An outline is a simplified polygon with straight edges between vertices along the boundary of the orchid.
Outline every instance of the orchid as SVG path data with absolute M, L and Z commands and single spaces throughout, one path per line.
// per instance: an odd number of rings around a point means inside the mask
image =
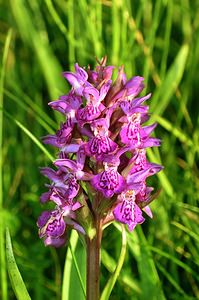
M 150 101 L 151 93 L 143 97 L 137 97 L 144 88 L 144 78 L 136 76 L 127 81 L 123 66 L 119 69 L 118 76 L 115 82 L 111 80 L 114 66 L 106 66 L 106 56 L 99 63 L 95 70 L 82 68 L 75 64 L 75 72 L 64 72 L 63 75 L 72 87 L 67 95 L 62 95 L 58 100 L 48 103 L 51 107 L 61 113 L 65 118 L 59 130 L 53 135 L 48 135 L 43 138 L 44 143 L 53 145 L 59 149 L 58 158 L 54 163 L 57 170 L 49 168 L 42 168 L 41 173 L 51 181 L 47 186 L 49 190 L 41 195 L 41 203 L 49 201 L 55 202 L 55 210 L 43 212 L 38 221 L 39 236 L 44 239 L 45 245 L 60 246 L 66 243 L 66 232 L 69 227 L 75 229 L 86 239 L 88 252 L 95 251 L 97 260 L 104 223 L 115 221 L 127 225 L 130 231 L 145 221 L 144 213 L 152 218 L 152 213 L 149 205 L 153 198 L 152 192 L 153 188 L 147 186 L 147 178 L 162 170 L 162 166 L 147 161 L 146 148 L 160 146 L 161 140 L 151 136 L 157 124 L 142 126 L 149 118 L 149 106 L 143 103 Z M 97 299 L 99 284 L 99 271 L 96 268 L 93 281 L 94 287 L 90 288 L 88 283 L 88 299 L 95 294 L 92 299 Z M 81 217 L 85 209 L 87 218 Z M 91 249 L 95 244 L 95 250 Z M 93 244 L 95 240 L 99 242 Z

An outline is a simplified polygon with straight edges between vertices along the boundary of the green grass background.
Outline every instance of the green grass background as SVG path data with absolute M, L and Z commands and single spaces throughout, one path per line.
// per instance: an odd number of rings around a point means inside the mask
M 0 299 L 16 299 L 7 272 L 5 253 L 5 227 L 9 226 L 15 257 L 21 274 L 32 299 L 39 300 L 47 299 L 78 300 L 84 299 L 71 252 L 67 247 L 57 250 L 45 247 L 38 237 L 36 221 L 43 208 L 39 202 L 39 195 L 45 191 L 44 184 L 46 180 L 40 175 L 38 167 L 51 164 L 49 152 L 53 157 L 57 154 L 54 148 L 42 148 L 40 137 L 56 130 L 61 118 L 48 107 L 47 103 L 68 92 L 69 86 L 61 75 L 61 71 L 72 70 L 75 62 L 82 66 L 95 65 L 95 57 L 108 56 L 108 63 L 118 66 L 124 64 L 128 77 L 136 75 L 145 76 L 146 92 L 152 91 L 153 95 L 150 101 L 151 120 L 160 123 L 155 134 L 162 139 L 162 147 L 148 151 L 148 156 L 151 161 L 164 164 L 165 168 L 151 183 L 162 190 L 157 200 L 151 206 L 155 216 L 152 220 L 148 219 L 132 233 L 127 234 L 128 242 L 124 265 L 110 299 L 154 300 L 175 299 L 199 299 L 199 234 L 199 210 L 198 206 L 199 188 L 198 154 L 199 150 L 199 102 L 198 98 L 199 86 L 199 0 L 106 0 L 102 1 L 86 0 L 73 1 L 51 0 L 0 0 L 0 54 L 1 58 L 0 97 L 0 257 L 1 278 Z M 101 290 L 116 267 L 121 247 L 121 231 L 112 224 L 103 234 Z M 85 251 L 74 233 L 69 239 L 80 270 L 83 282 L 85 283 Z

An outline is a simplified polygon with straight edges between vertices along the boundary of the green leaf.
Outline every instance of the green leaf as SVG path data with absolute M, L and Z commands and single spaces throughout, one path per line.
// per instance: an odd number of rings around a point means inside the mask
M 85 250 L 83 246 L 79 241 L 78 235 L 76 231 L 72 230 L 71 235 L 69 243 L 70 246 L 67 251 L 65 263 L 64 267 L 64 271 L 62 287 L 62 300 L 70 300 L 72 299 L 85 300 L 85 290 L 86 266 L 86 259 Z
M 133 293 L 140 294 L 141 294 L 141 290 L 139 287 L 139 285 L 136 279 L 134 278 L 129 274 L 124 271 L 125 272 L 121 272 L 118 278 L 118 282 L 119 280 L 123 286 L 124 285 L 129 288 L 133 291 Z M 112 256 L 108 254 L 108 252 L 104 249 L 102 247 L 101 252 L 101 261 L 105 268 L 111 273 L 113 273 L 117 265 L 117 263 L 113 258 Z
M 124 225 L 121 225 L 122 229 L 122 245 L 119 259 L 118 260 L 116 268 L 114 272 L 108 281 L 102 293 L 100 300 L 108 300 L 110 295 L 117 280 L 123 265 L 124 261 L 125 258 L 127 241 L 126 236 L 126 231 Z
M 24 282 L 17 266 L 13 252 L 11 240 L 9 230 L 7 227 L 6 232 L 6 256 L 7 260 L 8 272 L 13 290 L 17 299 L 20 300 L 29 300 L 31 299 L 27 290 Z
M 0 219 L 0 263 L 1 267 L 0 270 L 0 274 L 1 290 L 2 300 L 7 299 L 7 281 L 6 268 L 5 253 L 5 249 L 4 245 L 5 243 L 5 239 L 4 230 L 5 230 L 3 217 L 1 218 Z M 12 29 L 10 29 L 7 34 L 4 48 L 2 62 L 0 80 L 0 107 L 4 108 L 3 107 L 4 105 L 3 92 L 4 85 L 6 70 L 6 65 L 10 46 L 12 35 Z M 4 130 L 3 125 L 3 113 L 0 109 L 0 213 L 3 209 L 3 156 L 3 134 Z
M 60 75 L 62 71 L 61 67 L 54 54 L 47 40 L 48 39 L 43 38 L 42 31 L 38 29 L 37 24 L 38 23 L 32 22 L 31 12 L 29 8 L 28 10 L 27 4 L 25 1 L 19 0 L 14 0 L 10 2 L 10 8 L 12 9 L 13 15 L 15 19 L 22 37 L 27 44 L 34 49 L 35 55 L 37 56 L 38 62 L 42 71 L 52 98 L 58 97 L 58 90 L 64 90 L 65 86 L 64 81 Z
M 154 94 L 150 108 L 153 113 L 157 115 L 161 115 L 163 113 L 167 106 L 173 94 L 176 90 L 180 82 L 183 75 L 186 63 L 189 50 L 189 46 L 185 43 L 180 49 L 177 56 L 175 60 L 168 71 L 168 72 L 165 78 L 160 87 Z M 153 118 L 152 116 L 151 121 Z
M 141 300 L 148 299 L 149 294 L 151 300 L 165 300 L 164 294 L 155 264 L 153 258 L 149 249 L 147 241 L 142 230 L 141 226 L 138 226 L 133 233 L 127 233 L 129 249 L 135 259 L 136 259 L 138 267 L 140 279 L 141 280 L 140 284 L 140 288 L 142 292 L 139 298 Z M 115 227 L 120 231 L 119 225 L 114 223 Z
M 53 162 L 54 160 L 53 156 L 52 156 L 39 140 L 32 134 L 34 133 L 32 133 L 20 122 L 11 116 L 8 112 L 4 111 L 3 111 L 6 116 L 12 121 L 15 122 L 18 127 L 22 129 L 27 136 L 37 145 L 40 150 L 42 150 L 45 155 Z M 0 112 L 2 109 L 2 107 L 0 107 Z

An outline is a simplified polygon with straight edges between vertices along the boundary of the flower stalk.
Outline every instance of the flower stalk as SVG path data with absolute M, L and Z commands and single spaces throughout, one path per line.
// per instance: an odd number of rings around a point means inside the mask
M 100 291 L 99 287 L 100 281 L 100 253 L 102 234 L 102 228 L 101 224 L 102 224 L 100 219 L 99 219 L 97 220 L 96 221 L 96 227 L 95 225 L 96 232 L 95 236 L 92 238 L 87 237 L 87 242 L 86 240 L 87 248 L 87 282 L 86 286 L 87 294 L 87 300 L 99 300 Z

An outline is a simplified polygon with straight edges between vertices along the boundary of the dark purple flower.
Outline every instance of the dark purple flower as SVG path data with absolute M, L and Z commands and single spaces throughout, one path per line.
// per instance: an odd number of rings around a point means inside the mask
M 60 128 L 56 133 L 55 135 L 48 135 L 42 138 L 42 139 L 45 144 L 49 144 L 53 145 L 53 146 L 61 149 L 69 143 L 71 139 L 71 135 L 73 130 L 73 125 L 71 126 L 68 125 L 66 121 L 65 123 L 61 123 L 61 127 Z
M 49 104 L 53 109 L 58 111 L 65 115 L 68 120 L 69 118 L 73 121 L 70 123 L 75 123 L 76 121 L 75 115 L 77 110 L 80 106 L 82 104 L 82 100 L 80 96 L 75 95 L 74 92 L 71 92 L 67 95 L 60 96 L 59 100 L 51 102 Z
M 42 194 L 41 200 L 42 202 L 46 202 L 47 200 L 51 200 L 55 202 L 56 204 L 60 205 L 69 200 L 67 199 L 73 199 L 77 194 L 79 190 L 79 185 L 77 182 L 75 175 L 67 170 L 63 170 L 60 168 L 57 172 L 50 168 L 43 168 L 42 167 L 41 172 L 43 175 L 48 177 L 52 182 L 53 183 L 49 186 L 50 188 L 49 192 Z
M 63 214 L 57 210 L 55 210 L 50 212 L 48 211 L 44 211 L 39 218 L 37 224 L 39 228 L 39 234 L 40 238 L 44 238 L 44 242 L 46 246 L 52 244 L 53 246 L 58 245 L 56 246 L 60 246 L 62 245 L 62 241 L 65 242 L 65 240 L 63 236 L 66 228 L 66 225 L 63 218 Z
M 128 225 L 129 230 L 132 231 L 135 227 L 138 223 L 139 224 L 143 223 L 145 219 L 143 218 L 141 209 L 138 206 L 135 201 L 135 191 L 133 190 L 126 190 L 128 191 L 122 193 L 118 198 L 119 198 L 119 202 L 113 212 L 114 215 L 116 220 Z
M 84 231 L 82 227 L 75 221 L 75 211 L 81 207 L 82 206 L 78 203 L 74 203 L 76 204 L 70 204 L 66 205 L 62 208 L 58 208 L 52 211 L 44 211 L 40 216 L 38 219 L 37 224 L 39 228 L 39 234 L 40 238 L 44 238 L 44 241 L 45 245 L 51 245 L 57 247 L 62 246 L 65 242 L 65 235 L 66 226 L 69 225 L 76 229 L 77 230 L 82 233 L 84 233 Z
M 90 125 L 93 132 L 94 136 L 89 142 L 85 144 L 85 151 L 88 156 L 92 156 L 96 158 L 97 161 L 103 161 L 105 155 L 113 153 L 118 147 L 118 145 L 113 141 L 109 137 L 109 129 L 108 131 L 109 125 L 109 121 L 108 117 L 107 119 L 102 118 L 95 121 L 93 121 Z
M 101 192 L 105 198 L 110 198 L 115 194 L 119 194 L 123 190 L 125 185 L 125 181 L 123 177 L 117 172 L 117 168 L 115 167 L 109 167 L 107 166 L 104 171 L 96 175 L 92 178 L 91 183 L 96 190 Z
M 77 65 L 79 64 L 75 64 L 75 67 L 76 73 L 68 72 L 64 72 L 63 75 L 68 81 L 71 85 L 76 95 L 81 96 L 83 95 L 84 88 L 87 82 L 88 76 L 87 72 L 82 68 Z

